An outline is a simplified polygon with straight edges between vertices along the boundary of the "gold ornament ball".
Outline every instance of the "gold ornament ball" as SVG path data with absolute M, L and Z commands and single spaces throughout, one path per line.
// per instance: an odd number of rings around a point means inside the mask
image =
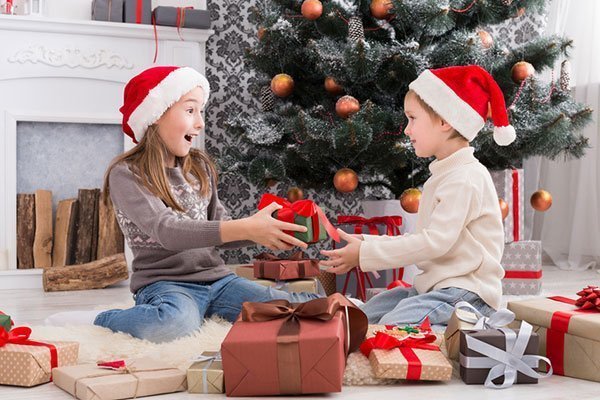
M 344 92 L 344 91 L 343 87 L 339 85 L 333 77 L 329 76 L 325 78 L 324 84 L 325 90 L 329 93 L 333 95 L 338 95 Z
M 360 105 L 359 101 L 355 98 L 349 95 L 345 95 L 339 99 L 336 103 L 335 109 L 338 116 L 344 119 L 348 118 L 352 114 L 357 113 L 360 109 Z
M 266 32 L 266 30 L 265 28 L 261 26 L 258 30 L 257 33 L 258 39 L 261 40 L 263 39 Z
M 480 39 L 483 47 L 486 49 L 488 49 L 493 46 L 494 42 L 493 38 L 490 33 L 484 30 L 479 30 L 478 33 Z
M 323 8 L 322 3 L 318 0 L 305 0 L 302 4 L 301 9 L 301 13 L 306 19 L 311 20 L 315 20 L 319 18 L 322 14 Z
M 402 207 L 406 212 L 411 213 L 418 213 L 419 204 L 421 196 L 421 190 L 414 188 L 409 188 L 402 193 L 400 197 L 400 202 Z
M 515 63 L 511 70 L 511 74 L 512 78 L 515 83 L 521 83 L 525 79 L 529 78 L 530 76 L 534 75 L 535 71 L 534 67 L 529 63 L 525 61 L 522 61 Z
M 349 168 L 343 168 L 337 171 L 333 179 L 334 187 L 340 192 L 344 193 L 348 193 L 353 192 L 357 187 L 359 182 L 357 173 Z
M 372 0 L 370 4 L 370 10 L 373 17 L 379 19 L 387 19 L 391 15 L 390 12 L 393 7 L 393 5 L 390 0 Z
M 532 194 L 530 201 L 531 205 L 535 210 L 543 212 L 548 210 L 552 204 L 552 196 L 547 190 L 540 189 Z
M 509 207 L 505 200 L 501 198 L 499 198 L 499 202 L 500 210 L 501 210 L 502 220 L 505 220 L 509 213 Z
M 284 73 L 282 73 L 277 75 L 272 79 L 271 84 L 271 89 L 273 93 L 279 97 L 286 97 L 290 95 L 293 91 L 294 87 L 294 81 L 292 77 Z
M 289 189 L 287 193 L 287 197 L 288 201 L 292 203 L 296 201 L 304 199 L 304 194 L 302 190 L 298 187 L 293 187 Z

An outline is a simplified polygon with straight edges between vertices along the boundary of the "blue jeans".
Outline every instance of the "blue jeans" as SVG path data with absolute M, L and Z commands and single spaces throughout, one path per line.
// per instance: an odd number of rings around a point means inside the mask
M 292 302 L 304 302 L 321 296 L 311 293 L 289 293 L 260 285 L 254 282 L 231 274 L 213 282 L 186 283 L 169 281 L 159 281 L 142 288 L 134 295 L 136 306 L 123 310 L 110 310 L 100 313 L 96 318 L 93 324 L 117 331 L 128 333 L 135 337 L 156 342 L 166 342 L 189 334 L 201 326 L 204 319 L 216 315 L 232 322 L 236 320 L 241 311 L 242 303 L 247 301 L 254 302 L 263 302 L 281 298 Z
M 476 294 L 464 289 L 451 287 L 420 294 L 413 288 L 406 288 L 398 287 L 378 294 L 360 307 L 367 315 L 371 324 L 419 324 L 428 316 L 432 325 L 447 325 L 456 305 L 459 301 L 467 301 L 484 315 L 490 314 L 495 311 Z

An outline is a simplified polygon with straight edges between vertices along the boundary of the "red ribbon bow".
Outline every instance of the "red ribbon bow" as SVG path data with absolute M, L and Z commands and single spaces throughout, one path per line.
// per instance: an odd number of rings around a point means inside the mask
M 581 296 L 576 301 L 575 305 L 584 310 L 594 309 L 596 311 L 600 311 L 600 287 L 593 285 L 588 285 L 587 287 L 577 293 L 578 296 Z
M 258 209 L 261 210 L 274 202 L 284 207 L 279 209 L 277 215 L 277 219 L 285 222 L 294 223 L 294 218 L 296 214 L 306 218 L 312 218 L 313 224 L 313 242 L 317 242 L 319 234 L 319 223 L 323 224 L 329 236 L 336 242 L 340 242 L 339 234 L 327 218 L 320 207 L 310 200 L 301 200 L 291 203 L 285 199 L 266 192 L 262 197 L 258 205 Z M 293 236 L 293 232 L 286 231 L 287 234 Z M 319 218 L 314 218 L 316 216 Z
M 7 332 L 3 329 L 0 329 L 0 348 L 8 344 L 15 344 L 31 346 L 42 346 L 47 347 L 50 351 L 50 355 L 51 369 L 58 367 L 58 361 L 57 350 L 55 346 L 51 344 L 29 340 L 31 332 L 31 328 L 22 326 L 14 328 Z
M 373 349 L 378 349 L 387 350 L 398 349 L 408 362 L 408 366 L 406 380 L 419 380 L 421 376 L 422 364 L 413 349 L 419 349 L 435 351 L 440 351 L 439 347 L 431 344 L 437 337 L 433 334 L 426 334 L 421 338 L 409 336 L 402 340 L 400 340 L 395 337 L 382 332 L 377 332 L 375 337 L 370 338 L 364 341 L 360 346 L 360 350 L 367 358 Z

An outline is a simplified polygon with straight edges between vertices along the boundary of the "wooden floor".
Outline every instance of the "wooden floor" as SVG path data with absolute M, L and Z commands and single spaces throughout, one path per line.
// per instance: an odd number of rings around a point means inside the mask
M 379 386 L 345 387 L 342 393 L 320 396 L 309 396 L 313 398 L 375 399 L 379 400 L 405 398 L 438 399 L 454 399 L 469 400 L 473 399 L 532 400 L 596 399 L 600 391 L 599 383 L 558 376 L 554 376 L 535 385 L 517 385 L 504 390 L 486 389 L 482 386 L 466 385 L 456 378 L 446 383 L 411 383 L 394 386 Z M 60 311 L 93 309 L 99 306 L 124 302 L 132 298 L 126 283 L 108 289 L 89 291 L 49 293 L 34 289 L 8 290 L 0 292 L 0 310 L 10 314 L 19 325 L 40 325 L 48 315 Z M 600 285 L 600 273 L 590 270 L 580 272 L 560 271 L 555 266 L 544 267 L 544 294 L 571 295 L 588 284 Z M 0 386 L 0 399 L 13 400 L 58 399 L 73 399 L 67 393 L 50 383 L 33 388 L 23 388 Z M 158 399 L 186 399 L 199 398 L 197 394 L 178 393 L 152 397 Z M 208 397 L 224 397 L 224 395 L 208 395 Z

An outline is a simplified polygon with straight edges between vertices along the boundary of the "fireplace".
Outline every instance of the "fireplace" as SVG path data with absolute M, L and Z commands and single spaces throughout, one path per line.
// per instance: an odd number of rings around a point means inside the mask
M 35 170 L 23 170 L 18 174 L 19 163 L 27 163 L 30 167 L 43 169 L 46 162 L 34 152 L 48 146 L 56 152 L 56 147 L 39 141 L 55 140 L 73 140 L 77 130 L 70 129 L 75 125 L 89 134 L 88 129 L 103 131 L 112 129 L 112 141 L 120 120 L 119 109 L 124 83 L 138 72 L 152 65 L 155 48 L 153 26 L 107 22 L 48 19 L 29 17 L 0 15 L 0 37 L 4 38 L 0 51 L 0 155 L 0 288 L 41 288 L 41 269 L 16 270 L 16 197 L 24 183 L 17 178 L 25 174 L 36 175 Z M 205 60 L 205 44 L 212 31 L 183 29 L 182 34 L 186 41 L 181 40 L 175 28 L 158 27 L 158 64 L 188 65 L 204 72 Z M 82 136 L 82 142 L 70 144 L 91 158 L 99 154 L 93 142 L 86 143 Z M 122 135 L 111 146 L 118 152 L 131 148 L 132 142 Z M 49 137 L 20 137 L 31 132 L 36 126 L 51 130 Z M 69 185 L 77 185 L 78 174 L 67 174 L 59 179 L 72 179 Z M 56 130 L 55 126 L 63 126 L 64 137 Z M 36 147 L 35 151 L 27 153 L 28 147 Z M 107 165 L 99 165 L 99 169 L 104 170 Z M 194 143 L 201 148 L 202 143 Z

